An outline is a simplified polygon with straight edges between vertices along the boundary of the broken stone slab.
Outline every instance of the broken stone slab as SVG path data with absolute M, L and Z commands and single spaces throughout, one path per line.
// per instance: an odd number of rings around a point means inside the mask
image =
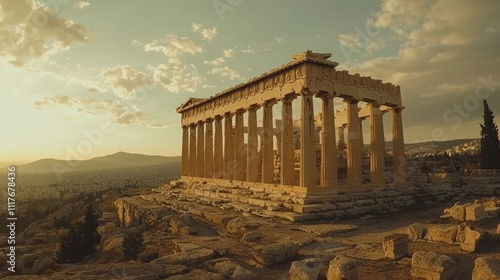
M 426 234 L 427 230 L 427 226 L 423 224 L 419 223 L 414 223 L 409 226 L 407 230 L 408 236 L 410 240 L 415 241 L 419 239 L 423 239 Z
M 465 207 L 467 205 L 460 205 L 456 204 L 451 208 L 449 209 L 449 213 L 452 219 L 456 220 L 457 221 L 465 221 L 466 216 Z M 445 212 L 446 214 L 446 211 Z
M 456 240 L 458 229 L 456 225 L 452 225 L 441 224 L 437 225 L 433 225 L 428 227 L 426 236 L 425 237 L 426 240 L 438 242 L 442 242 L 450 244 L 454 244 Z
M 392 259 L 399 259 L 405 257 L 408 253 L 408 246 L 409 240 L 407 234 L 400 234 L 396 233 L 385 237 L 382 244 L 382 248 L 385 257 Z
M 475 260 L 475 264 L 474 268 L 472 272 L 472 280 L 496 280 L 500 279 L 500 264 L 497 260 L 490 258 L 484 257 L 480 257 Z
M 288 260 L 296 256 L 300 250 L 300 246 L 292 241 L 287 242 L 269 245 L 260 247 L 255 249 L 251 254 L 258 262 L 265 266 L 270 266 L 270 265 Z
M 203 262 L 213 258 L 216 256 L 216 253 L 211 249 L 201 247 L 191 250 L 184 252 L 176 253 L 164 256 L 154 260 L 149 263 L 153 264 L 162 265 L 173 264 L 190 265 Z
M 476 247 L 484 235 L 484 233 L 479 231 L 475 230 L 468 226 L 465 226 L 463 233 L 464 239 L 462 243 L 460 243 L 460 246 L 462 250 L 469 252 L 474 252 L 476 249 Z
M 292 262 L 289 272 L 289 280 L 317 280 L 321 272 L 325 267 L 321 261 L 317 258 L 309 258 L 311 259 L 306 259 Z
M 327 280 L 354 280 L 358 279 L 359 270 L 358 266 L 358 262 L 354 259 L 348 257 L 342 256 L 336 256 L 329 264 L 327 275 Z
M 487 214 L 483 205 L 481 204 L 473 204 L 465 207 L 466 217 L 466 221 L 481 221 L 487 218 Z
M 456 261 L 445 255 L 432 252 L 418 251 L 413 254 L 412 259 L 412 267 L 410 272 L 412 277 L 423 278 L 429 280 L 443 280 L 454 279 L 456 272 Z
M 203 270 L 195 269 L 186 274 L 182 275 L 178 275 L 167 278 L 165 279 L 170 280 L 226 280 L 226 279 L 223 275 L 216 273 Z
M 220 258 L 216 259 L 210 260 L 204 263 L 207 268 L 211 271 L 222 275 L 226 277 L 226 279 L 233 280 L 250 280 L 258 278 L 254 273 L 242 266 L 237 263 L 231 259 L 227 258 Z

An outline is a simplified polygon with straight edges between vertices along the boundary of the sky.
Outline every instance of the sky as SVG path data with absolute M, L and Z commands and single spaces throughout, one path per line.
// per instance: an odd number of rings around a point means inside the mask
M 180 116 L 175 109 L 190 97 L 208 97 L 290 61 L 291 55 L 309 50 L 332 54 L 331 60 L 339 63 L 337 69 L 345 70 L 400 85 L 404 107 L 403 118 L 405 142 L 439 141 L 463 138 L 479 138 L 479 127 L 483 112 L 482 99 L 486 99 L 494 113 L 500 116 L 500 6 L 496 0 L 473 1 L 461 0 L 391 0 L 375 1 L 315 0 L 309 1 L 287 0 L 212 0 L 208 1 L 164 0 L 94 0 L 82 1 L 60 0 L 0 0 L 0 120 L 1 124 L 0 163 L 17 164 L 45 158 L 70 159 L 86 159 L 122 151 L 154 155 L 176 156 L 181 154 Z M 390 139 L 390 116 L 384 117 L 386 139 Z M 364 139 L 369 139 L 369 122 L 363 122 Z M 341 110 L 344 103 L 336 98 L 335 108 Z M 279 106 L 273 112 L 280 117 Z

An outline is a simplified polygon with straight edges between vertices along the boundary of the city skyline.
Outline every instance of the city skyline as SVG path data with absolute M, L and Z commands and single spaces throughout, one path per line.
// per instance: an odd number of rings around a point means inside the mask
M 176 1 L 150 1 L 147 6 L 140 2 L 96 1 L 53 1 L 45 7 L 42 1 L 16 1 L 0 0 L 0 37 L 4 43 L 0 45 L 0 115 L 3 129 L 0 162 L 25 163 L 43 158 L 72 159 L 88 159 L 121 151 L 153 155 L 176 156 L 181 154 L 180 116 L 175 109 L 190 97 L 206 98 L 290 61 L 290 55 L 310 49 L 315 52 L 332 53 L 330 60 L 340 63 L 337 69 L 372 77 L 401 86 L 405 142 L 438 141 L 462 138 L 479 138 L 479 124 L 482 120 L 482 99 L 486 99 L 494 113 L 499 114 L 500 60 L 496 50 L 500 42 L 500 22 L 497 18 L 500 8 L 494 1 L 485 1 L 478 5 L 467 1 L 429 0 L 420 2 L 387 0 L 370 2 L 316 1 L 233 1 L 219 0 L 200 3 Z M 342 103 L 339 99 L 335 104 L 337 110 L 342 109 Z M 369 129 L 364 129 L 364 139 L 369 139 Z M 390 139 L 391 131 L 385 129 L 386 139 Z

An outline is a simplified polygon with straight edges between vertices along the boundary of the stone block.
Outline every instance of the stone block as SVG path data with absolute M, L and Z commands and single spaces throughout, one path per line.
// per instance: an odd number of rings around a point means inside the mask
M 254 273 L 240 265 L 234 261 L 228 258 L 219 258 L 217 259 L 209 260 L 204 263 L 207 268 L 211 271 L 222 275 L 226 277 L 226 279 L 233 280 L 250 280 L 258 278 Z
M 399 259 L 405 257 L 408 253 L 408 246 L 409 240 L 407 234 L 391 234 L 393 235 L 386 236 L 382 244 L 382 249 L 385 257 L 392 259 Z
M 288 260 L 292 258 L 297 255 L 300 249 L 299 245 L 295 243 L 291 242 L 286 242 L 282 243 L 274 244 L 268 246 L 264 246 L 256 249 L 252 252 L 252 256 L 260 263 L 265 266 L 269 266 L 275 263 L 284 262 L 282 261 Z
M 491 258 L 484 257 L 480 257 L 475 260 L 475 264 L 474 268 L 472 272 L 472 280 L 496 280 L 500 279 L 500 264 L 498 261 Z
M 289 272 L 289 280 L 315 280 L 319 278 L 320 273 L 324 266 L 322 262 L 317 258 L 306 259 L 292 262 Z
M 355 204 L 355 202 L 336 202 L 335 205 L 336 205 L 336 209 L 344 210 L 345 209 L 351 209 Z
M 358 263 L 355 259 L 343 256 L 336 256 L 329 264 L 327 275 L 327 280 L 354 280 L 358 279 L 359 272 Z
M 480 221 L 486 219 L 487 217 L 484 207 L 482 204 L 473 204 L 465 207 L 466 217 L 466 221 Z
M 428 226 L 427 233 L 425 239 L 432 241 L 438 242 L 442 242 L 450 244 L 454 244 L 456 240 L 458 229 L 459 228 L 455 225 L 451 225 L 442 224 L 438 225 L 433 225 L 429 227 Z
M 454 279 L 456 272 L 456 261 L 445 255 L 432 252 L 418 251 L 413 254 L 412 259 L 412 267 L 410 272 L 412 277 L 419 278 L 423 278 L 427 280 L 443 280 Z
M 427 226 L 423 224 L 418 223 L 414 223 L 409 226 L 407 230 L 408 236 L 410 240 L 415 241 L 419 239 L 423 239 L 426 234 L 427 230 Z
M 476 249 L 476 247 L 480 241 L 484 234 L 481 232 L 472 229 L 468 226 L 466 226 L 464 230 L 464 238 L 463 243 L 460 244 L 461 249 L 468 252 L 474 252 Z
M 465 212 L 465 206 L 463 205 L 454 205 L 453 207 L 449 209 L 449 213 L 452 219 L 456 220 L 457 221 L 463 221 L 467 220 L 464 218 L 466 217 Z

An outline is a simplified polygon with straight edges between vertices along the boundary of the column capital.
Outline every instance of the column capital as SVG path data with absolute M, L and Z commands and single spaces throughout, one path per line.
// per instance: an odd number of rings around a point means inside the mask
M 263 106 L 266 106 L 271 107 L 277 103 L 277 100 L 275 99 L 269 99 L 271 100 L 266 100 L 263 104 Z
M 188 125 L 190 126 L 188 127 L 192 128 L 196 128 L 198 124 L 196 123 L 192 123 Z
M 391 107 L 391 110 L 395 111 L 399 111 L 400 113 L 404 108 L 405 110 L 405 106 L 393 106 L 395 107 Z
M 290 93 L 283 96 L 283 97 L 278 100 L 282 102 L 283 103 L 290 103 L 297 98 L 297 94 L 293 93 Z
M 224 113 L 224 115 L 225 118 L 230 118 L 234 116 L 234 113 L 232 112 L 228 112 Z
M 204 121 L 207 123 L 212 123 L 214 120 L 214 118 L 208 118 Z
M 315 94 L 315 97 L 322 99 L 326 99 L 333 100 L 333 99 L 335 96 L 336 95 L 332 92 L 320 91 L 319 93 Z
M 247 108 L 247 111 L 256 111 L 263 106 L 259 104 L 253 104 L 251 105 Z
M 308 87 L 305 87 L 303 86 L 298 94 L 298 95 L 303 96 L 313 96 L 314 94 L 314 92 L 311 92 Z
M 379 108 L 383 105 L 381 103 L 374 101 L 375 102 L 371 102 L 367 103 L 367 107 L 378 108 Z
M 216 115 L 212 118 L 214 118 L 214 120 L 222 120 L 223 118 L 224 117 L 220 115 Z
M 343 101 L 350 104 L 355 104 L 359 102 L 361 100 L 359 100 L 355 98 L 351 97 L 349 98 L 344 98 Z
M 235 113 L 236 114 L 242 114 L 246 112 L 248 110 L 244 108 L 240 108 L 236 110 Z

